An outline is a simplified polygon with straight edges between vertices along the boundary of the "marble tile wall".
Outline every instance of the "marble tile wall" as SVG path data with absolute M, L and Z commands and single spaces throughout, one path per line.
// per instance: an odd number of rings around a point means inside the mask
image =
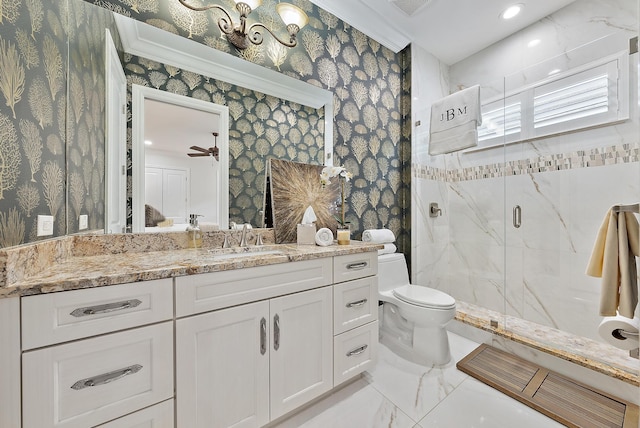
M 484 96 L 494 96 L 532 76 L 539 76 L 549 65 L 571 68 L 620 49 L 630 34 L 637 34 L 638 18 L 637 3 L 633 0 L 578 0 L 557 13 L 457 64 L 447 66 L 425 51 L 413 49 L 414 81 L 414 124 L 412 171 L 413 241 L 412 278 L 415 283 L 434 287 L 452 294 L 456 299 L 598 341 L 597 328 L 601 318 L 598 314 L 600 291 L 599 279 L 588 277 L 584 272 L 598 228 L 608 208 L 617 203 L 637 203 L 640 199 L 640 183 L 637 56 L 630 56 L 632 93 L 630 119 L 619 124 L 495 148 L 430 157 L 426 153 L 428 138 L 429 107 L 432 102 L 462 87 L 480 83 Z M 526 42 L 535 36 L 551 44 L 535 53 L 524 52 Z M 512 227 L 512 208 L 517 205 L 522 208 L 522 227 Z M 430 202 L 437 202 L 443 210 L 443 216 L 430 219 L 428 212 Z M 577 49 L 580 45 L 602 38 L 588 46 Z M 563 59 L 543 60 L 561 54 Z

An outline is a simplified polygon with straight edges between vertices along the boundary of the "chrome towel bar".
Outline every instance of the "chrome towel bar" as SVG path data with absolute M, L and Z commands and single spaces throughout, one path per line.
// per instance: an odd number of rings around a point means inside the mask
M 615 212 L 629 212 L 640 213 L 640 204 L 636 203 L 638 204 L 624 205 L 616 205 L 611 208 Z

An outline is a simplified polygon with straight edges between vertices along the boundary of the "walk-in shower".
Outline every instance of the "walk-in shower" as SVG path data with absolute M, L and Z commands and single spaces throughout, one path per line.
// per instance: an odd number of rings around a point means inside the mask
M 415 127 L 413 146 L 412 280 L 416 283 L 441 289 L 461 302 L 489 312 L 501 328 L 523 330 L 529 326 L 542 326 L 560 334 L 532 334 L 540 344 L 575 352 L 575 346 L 582 338 L 604 344 L 598 333 L 600 280 L 584 274 L 598 229 L 608 209 L 615 204 L 635 204 L 640 200 L 639 126 L 638 111 L 638 52 L 634 47 L 638 33 L 638 4 L 636 0 L 577 0 L 554 14 L 460 62 L 447 66 L 417 47 L 412 53 L 415 122 L 428 112 L 428 103 L 459 89 L 480 83 L 483 115 L 478 147 L 447 155 L 427 156 L 428 130 Z M 430 217 L 429 204 L 436 202 L 442 210 L 442 216 Z M 611 354 L 625 356 L 627 352 L 611 348 Z

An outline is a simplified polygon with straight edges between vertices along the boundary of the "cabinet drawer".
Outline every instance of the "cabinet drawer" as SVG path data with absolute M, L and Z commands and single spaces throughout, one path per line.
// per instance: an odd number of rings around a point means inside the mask
M 341 283 L 334 286 L 333 304 L 334 312 L 334 334 L 338 334 L 373 321 L 377 320 L 378 312 L 378 299 L 377 276 L 373 276 L 357 280 Z
M 337 283 L 366 277 L 368 276 L 377 275 L 377 251 L 354 254 L 333 257 L 334 283 Z
M 85 428 L 109 421 L 172 397 L 173 393 L 173 322 L 159 324 L 36 350 L 23 353 L 22 375 L 23 379 L 23 428 L 70 427 Z
M 26 350 L 77 339 L 171 319 L 173 314 L 172 279 L 163 279 L 142 282 L 31 296 L 22 298 L 22 347 Z
M 271 265 L 181 277 L 176 278 L 176 316 L 179 317 L 270 298 L 277 296 L 306 290 L 331 284 L 332 278 L 332 257 Z
M 341 334 L 334 337 L 334 385 L 338 385 L 343 382 L 370 368 L 375 364 L 377 357 L 378 335 L 378 322 L 376 321 Z
M 174 400 L 168 400 L 163 402 L 107 423 L 99 426 L 101 428 L 174 428 Z

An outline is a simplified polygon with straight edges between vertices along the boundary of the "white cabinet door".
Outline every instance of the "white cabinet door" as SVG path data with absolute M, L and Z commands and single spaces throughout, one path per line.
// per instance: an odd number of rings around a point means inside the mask
M 20 340 L 20 299 L 16 297 L 0 299 L 0 428 L 21 427 L 21 380 L 20 371 L 21 367 Z
M 294 409 L 329 390 L 333 387 L 332 287 L 325 287 L 272 299 L 270 303 L 271 321 L 271 416 L 272 420 Z
M 176 366 L 177 426 L 195 428 L 240 427 L 259 427 L 269 422 L 269 362 L 268 337 L 269 301 L 262 301 L 182 319 L 176 321 Z

